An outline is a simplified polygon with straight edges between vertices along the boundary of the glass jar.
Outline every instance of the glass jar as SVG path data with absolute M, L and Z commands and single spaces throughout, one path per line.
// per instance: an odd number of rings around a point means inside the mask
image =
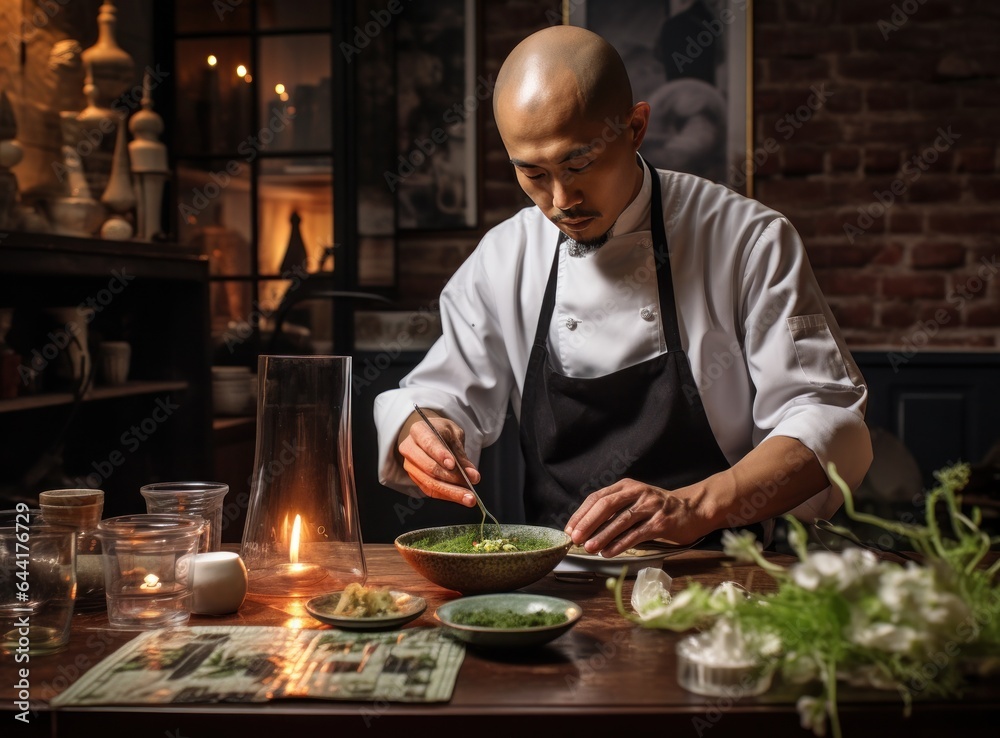
M 103 512 L 104 492 L 100 490 L 84 489 L 45 490 L 38 497 L 42 516 L 47 524 L 71 527 L 77 531 L 76 557 L 77 592 L 74 611 L 82 613 L 103 611 L 106 607 L 105 587 L 102 556 L 101 540 L 95 534 Z

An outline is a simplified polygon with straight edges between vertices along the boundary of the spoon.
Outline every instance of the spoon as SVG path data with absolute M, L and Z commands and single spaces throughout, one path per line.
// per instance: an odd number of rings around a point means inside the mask
M 493 520 L 497 527 L 498 531 L 498 538 L 502 530 L 501 525 L 494 515 L 488 511 L 463 468 L 456 455 L 447 442 L 431 422 L 428 417 L 416 403 L 414 403 L 414 409 L 440 442 L 442 443 L 452 456 L 455 462 L 456 467 L 460 473 L 467 487 L 473 494 L 477 504 L 483 515 L 483 519 L 481 523 L 481 532 L 480 536 L 483 537 L 483 526 L 488 515 Z

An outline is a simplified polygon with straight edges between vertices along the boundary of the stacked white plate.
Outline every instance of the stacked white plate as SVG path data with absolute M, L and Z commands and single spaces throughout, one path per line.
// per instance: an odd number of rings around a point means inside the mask
M 212 366 L 212 391 L 214 414 L 219 415 L 241 415 L 253 413 L 256 402 L 256 375 L 251 374 L 248 367 Z

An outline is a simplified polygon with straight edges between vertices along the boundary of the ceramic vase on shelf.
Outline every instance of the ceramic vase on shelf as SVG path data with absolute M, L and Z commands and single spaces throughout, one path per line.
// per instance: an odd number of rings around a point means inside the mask
M 101 228 L 101 237 L 111 240 L 126 240 L 132 237 L 134 230 L 131 224 L 125 217 L 136 206 L 136 197 L 133 189 L 126 145 L 124 116 L 117 122 L 116 141 L 111 174 L 100 201 L 111 211 L 112 215 Z
M 163 119 L 154 111 L 149 74 L 144 76 L 143 87 L 142 109 L 132 115 L 128 125 L 135 139 L 127 145 L 137 192 L 137 238 L 148 241 L 161 232 L 161 209 L 165 182 L 169 171 L 166 146 L 157 139 L 163 131 Z

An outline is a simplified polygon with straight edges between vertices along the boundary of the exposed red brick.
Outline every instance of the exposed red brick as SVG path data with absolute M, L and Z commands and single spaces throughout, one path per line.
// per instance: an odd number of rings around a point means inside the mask
M 929 229 L 934 232 L 949 234 L 954 233 L 994 233 L 1000 231 L 1000 212 L 992 211 L 963 211 L 956 209 L 952 209 L 945 213 L 929 215 Z
M 950 276 L 948 296 L 950 300 L 962 303 L 969 301 L 979 301 L 989 296 L 991 287 L 996 281 L 996 276 L 987 268 L 977 269 L 971 272 L 955 273 Z
M 911 303 L 890 302 L 882 305 L 880 310 L 879 323 L 883 326 L 897 328 L 909 327 L 915 323 L 917 312 L 915 306 Z
M 834 19 L 835 9 L 833 3 L 817 3 L 813 0 L 785 0 L 784 4 L 786 20 L 793 22 L 803 22 L 816 25 L 829 25 Z M 755 16 L 758 7 L 756 2 L 754 6 Z
M 754 36 L 754 50 L 764 56 L 805 57 L 829 53 L 844 53 L 851 50 L 852 40 L 850 32 L 845 29 L 830 30 L 811 25 L 798 27 L 795 34 L 789 34 L 786 27 L 763 28 Z
M 954 327 L 960 325 L 962 321 L 961 314 L 958 308 L 953 303 L 932 303 L 922 305 L 918 312 L 918 320 L 925 323 L 930 322 L 934 323 L 940 326 L 947 326 Z
M 872 326 L 874 314 L 873 305 L 867 301 L 853 301 L 851 302 L 831 302 L 830 307 L 839 326 L 849 328 L 862 328 Z
M 964 108 L 988 108 L 995 109 L 1000 106 L 1000 86 L 994 81 L 987 83 L 972 83 L 964 85 L 961 91 L 961 103 Z
M 824 168 L 824 150 L 818 147 L 805 145 L 801 146 L 789 145 L 784 148 L 782 152 L 783 171 L 788 174 L 813 174 L 822 172 Z
M 910 92 L 908 88 L 896 86 L 888 87 L 873 87 L 868 89 L 865 94 L 865 101 L 869 110 L 874 111 L 899 110 L 907 110 L 910 106 Z
M 977 199 L 984 202 L 989 202 L 1000 203 L 1000 177 L 992 176 L 994 177 L 972 177 L 969 181 L 973 195 Z
M 831 168 L 835 171 L 856 171 L 861 159 L 861 153 L 856 147 L 838 147 L 829 150 L 828 154 Z
M 920 85 L 913 88 L 913 105 L 914 109 L 931 110 L 951 109 L 956 106 L 958 97 L 956 88 L 940 85 Z M 929 28 L 927 33 L 937 33 Z M 937 39 L 934 43 L 939 44 L 941 40 Z
M 825 59 L 795 59 L 775 58 L 768 60 L 770 77 L 771 81 L 793 82 L 800 81 L 813 82 L 830 78 L 830 63 Z
M 807 244 L 806 248 L 810 263 L 816 268 L 835 267 L 860 267 L 869 264 L 880 251 L 879 246 L 849 245 L 845 244 L 833 246 L 829 245 L 817 245 Z
M 887 275 L 882 278 L 882 285 L 883 295 L 888 298 L 918 299 L 925 298 L 932 299 L 943 298 L 945 291 L 945 281 L 942 276 L 930 275 Z
M 829 295 L 873 295 L 877 287 L 878 281 L 876 276 L 860 274 L 855 271 L 826 270 L 817 272 L 817 279 L 823 293 Z
M 987 146 L 977 146 L 959 150 L 958 166 L 957 168 L 960 172 L 983 173 L 989 173 L 995 171 L 995 164 L 997 156 L 995 147 Z
M 994 348 L 997 344 L 996 337 L 991 335 L 982 335 L 970 334 L 964 330 L 962 333 L 950 333 L 944 329 L 939 336 L 932 337 L 928 342 L 928 346 L 941 347 L 949 347 L 966 349 L 973 348 Z
M 762 202 L 781 211 L 788 202 L 800 207 L 813 206 L 827 202 L 827 183 L 819 181 L 811 181 L 776 179 L 763 181 L 759 183 L 757 198 Z
M 944 242 L 940 243 L 922 243 L 914 246 L 911 250 L 911 264 L 916 269 L 947 269 L 959 267 L 965 265 L 967 250 L 962 244 Z
M 756 113 L 775 113 L 781 110 L 782 93 L 774 90 L 756 90 L 754 93 L 754 109 Z
M 862 80 L 888 80 L 911 81 L 927 77 L 929 61 L 926 54 L 908 53 L 858 54 L 837 59 L 837 71 L 843 78 Z
M 780 0 L 757 0 L 753 5 L 753 19 L 755 25 L 775 22 L 781 20 L 782 16 L 781 12 L 783 4 Z
M 948 202 L 958 200 L 963 192 L 960 182 L 955 178 L 932 175 L 924 175 L 909 186 L 909 201 L 914 203 L 931 202 Z
M 904 249 L 899 243 L 893 242 L 884 245 L 872 260 L 872 265 L 889 266 L 899 264 L 902 260 Z
M 894 173 L 898 171 L 901 163 L 902 155 L 900 149 L 871 147 L 865 149 L 864 167 L 866 172 L 877 173 Z
M 887 3 L 868 0 L 842 0 L 840 4 L 840 18 L 842 22 L 859 24 L 868 23 L 875 23 L 880 20 L 887 19 L 892 12 Z
M 1000 327 L 1000 305 L 993 303 L 981 304 L 971 305 L 966 308 L 965 315 L 965 324 L 970 327 Z
M 905 212 L 904 206 L 900 205 L 893 208 L 889 215 L 889 221 L 887 228 L 888 232 L 895 234 L 919 233 L 923 232 L 924 224 L 924 215 L 918 212 Z
M 861 111 L 863 100 L 863 95 L 860 89 L 853 87 L 844 87 L 832 86 L 828 88 L 833 93 L 828 99 L 825 104 L 825 109 L 831 112 L 838 113 L 855 113 Z

